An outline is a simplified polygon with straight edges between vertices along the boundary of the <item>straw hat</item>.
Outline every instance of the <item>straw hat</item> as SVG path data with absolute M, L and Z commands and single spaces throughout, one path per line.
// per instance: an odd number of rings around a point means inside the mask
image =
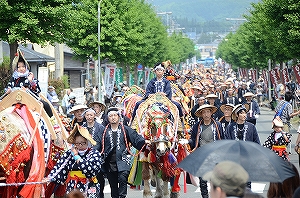
M 69 138 L 68 136 L 67 142 L 71 144 L 74 144 L 75 140 L 75 136 L 77 132 L 78 132 L 93 145 L 96 145 L 96 141 L 92 138 L 92 136 L 87 129 L 81 126 L 80 127 L 78 123 L 76 123 L 74 128 L 70 133 Z
M 248 92 L 244 94 L 243 97 L 253 97 L 255 95 L 251 92 Z
M 99 101 L 94 101 L 90 103 L 89 106 L 90 107 L 92 108 L 94 104 L 98 104 L 100 107 L 101 111 L 104 111 L 106 109 L 106 105 L 103 103 Z
M 217 111 L 217 107 L 213 106 L 214 105 L 205 104 L 203 105 L 202 105 L 196 110 L 195 115 L 198 117 L 202 117 L 202 110 L 205 109 L 211 109 L 212 113 L 212 114 L 216 112 Z
M 80 104 L 73 106 L 70 112 L 70 114 L 74 113 L 74 111 L 81 109 L 85 109 L 89 108 L 85 105 Z
M 234 105 L 234 109 L 233 107 L 231 118 L 232 116 L 232 120 L 236 121 L 237 120 L 236 113 L 240 111 L 241 110 L 245 110 L 247 113 L 249 109 L 249 105 L 247 104 L 241 105 L 243 104 L 239 104 L 235 106 Z
M 274 128 L 274 126 L 280 127 L 284 127 L 284 125 L 282 121 L 279 116 L 276 116 L 272 122 L 272 128 Z
M 218 96 L 214 94 L 208 94 L 206 97 L 206 99 L 211 98 L 218 98 Z
M 191 89 L 194 89 L 201 90 L 201 87 L 200 87 L 196 85 L 194 86 L 192 86 Z
M 231 112 L 233 110 L 234 106 L 233 104 L 224 104 L 220 106 L 220 110 L 224 113 L 225 109 L 229 107 L 231 108 Z

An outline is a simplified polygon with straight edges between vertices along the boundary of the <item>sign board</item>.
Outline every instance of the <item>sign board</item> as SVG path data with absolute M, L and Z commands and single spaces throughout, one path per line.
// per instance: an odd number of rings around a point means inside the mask
M 110 98 L 114 90 L 115 77 L 116 67 L 115 65 L 107 65 L 105 69 L 105 79 L 104 79 L 106 95 Z
M 42 94 L 46 97 L 47 97 L 48 85 L 48 67 L 39 67 L 38 70 L 38 76 L 39 84 L 41 91 Z

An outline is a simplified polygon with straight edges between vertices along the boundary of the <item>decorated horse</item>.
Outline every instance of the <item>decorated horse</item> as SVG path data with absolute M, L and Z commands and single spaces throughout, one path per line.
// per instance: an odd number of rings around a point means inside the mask
M 49 101 L 43 100 L 36 94 L 32 92 L 21 84 L 22 88 L 15 87 L 1 97 L 0 102 L 0 197 L 22 197 L 26 198 L 41 197 L 43 193 L 43 189 L 42 180 L 47 172 L 56 162 L 64 151 L 64 140 L 68 135 L 57 113 Z M 16 67 L 19 59 L 21 57 L 26 65 L 27 70 L 29 66 L 19 49 L 12 64 Z M 47 104 L 50 109 L 46 113 L 44 106 Z M 54 114 L 51 118 L 48 116 L 50 111 Z
M 140 105 L 137 111 L 137 115 L 133 121 L 132 126 L 134 128 L 147 139 L 151 141 L 151 145 L 144 151 L 134 163 L 129 178 L 129 182 L 138 185 L 134 180 L 138 178 L 144 181 L 144 188 L 143 195 L 145 198 L 152 197 L 152 193 L 150 187 L 150 179 L 156 183 L 152 182 L 156 188 L 155 198 L 163 197 L 165 198 L 170 196 L 170 192 L 168 188 L 168 183 L 171 179 L 174 180 L 171 191 L 171 197 L 178 197 L 180 189 L 178 182 L 181 170 L 176 167 L 179 161 L 181 161 L 185 156 L 185 152 L 178 149 L 178 138 L 177 134 L 178 128 L 178 124 L 180 119 L 177 107 L 162 93 L 159 92 L 152 95 Z M 141 173 L 138 172 L 139 169 Z
M 135 107 L 136 102 L 137 102 L 143 99 L 144 95 L 145 95 L 145 91 L 141 88 L 135 85 L 133 85 L 126 91 L 122 97 L 121 102 L 123 104 L 124 108 L 124 115 L 131 119 L 132 113 Z
M 47 169 L 51 169 L 52 164 L 56 163 L 56 162 L 64 150 L 63 145 L 63 139 L 65 135 L 65 129 L 60 127 L 58 123 L 60 121 L 55 118 L 50 119 L 44 109 L 42 103 L 38 101 L 30 94 L 22 90 L 15 90 L 0 101 L 0 106 L 2 110 L 0 113 L 0 173 L 1 176 L 0 191 L 5 193 L 1 197 L 14 197 L 19 196 L 31 198 L 32 197 L 40 197 L 42 190 L 41 180 L 45 175 Z M 17 187 L 22 185 L 22 187 Z

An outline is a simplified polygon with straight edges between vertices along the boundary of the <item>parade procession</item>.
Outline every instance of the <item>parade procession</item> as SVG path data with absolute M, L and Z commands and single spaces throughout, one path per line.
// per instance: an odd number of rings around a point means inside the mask
M 235 1 L 213 0 L 46 0 L 0 0 L 0 198 L 300 198 L 300 5 L 299 0 L 241 0 Z
M 76 95 L 68 90 L 66 109 L 54 107 L 53 100 L 55 87 L 50 87 L 48 92 L 52 99 L 40 93 L 39 83 L 30 70 L 30 66 L 19 49 L 12 63 L 15 69 L 2 97 L 0 103 L 2 109 L 0 113 L 1 135 L 0 153 L 0 198 L 21 197 L 27 198 L 36 197 L 62 197 L 80 194 L 84 197 L 93 198 L 103 197 L 122 198 L 128 197 L 128 189 L 140 189 L 140 197 L 147 198 L 151 197 L 174 198 L 181 196 L 187 191 L 186 185 L 192 185 L 199 188 L 202 198 L 209 198 L 209 182 L 212 186 L 213 178 L 207 180 L 206 172 L 213 171 L 214 165 L 225 162 L 221 169 L 226 168 L 226 160 L 237 162 L 236 166 L 240 166 L 247 174 L 237 191 L 232 183 L 229 191 L 239 198 L 251 193 L 252 183 L 257 181 L 270 182 L 269 192 L 271 187 L 299 176 L 297 169 L 290 161 L 291 146 L 290 118 L 299 115 L 300 111 L 290 111 L 294 108 L 290 102 L 292 98 L 291 91 L 287 88 L 282 92 L 273 92 L 278 101 L 273 120 L 268 121 L 271 134 L 264 140 L 259 137 L 260 129 L 256 126 L 261 114 L 261 108 L 272 108 L 260 94 L 266 94 L 266 78 L 246 80 L 242 73 L 236 75 L 231 69 L 226 72 L 218 67 L 206 69 L 201 65 L 179 72 L 175 70 L 170 60 L 155 64 L 152 69 L 154 76 L 147 84 L 146 89 L 134 85 L 130 87 L 124 84 L 121 89 L 115 88 L 111 99 L 107 103 L 97 100 L 92 88 L 85 87 L 85 100 L 82 104 L 74 102 Z M 103 191 L 108 181 L 110 189 L 110 196 Z M 290 188 L 298 188 L 295 182 Z M 298 153 L 298 142 L 295 149 Z

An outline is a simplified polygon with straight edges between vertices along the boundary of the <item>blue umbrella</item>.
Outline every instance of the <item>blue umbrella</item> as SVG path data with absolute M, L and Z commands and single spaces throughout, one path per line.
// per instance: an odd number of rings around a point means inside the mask
M 249 181 L 279 182 L 282 182 L 286 179 L 294 176 L 296 174 L 293 170 L 291 165 L 273 152 L 267 148 L 263 147 L 256 143 L 248 141 L 224 140 L 218 140 L 218 141 L 205 145 L 197 149 L 178 164 L 178 167 L 183 169 L 191 174 L 195 176 L 201 177 L 207 172 L 212 170 L 216 164 L 222 161 L 227 160 L 233 161 L 240 164 L 248 172 L 249 176 Z

